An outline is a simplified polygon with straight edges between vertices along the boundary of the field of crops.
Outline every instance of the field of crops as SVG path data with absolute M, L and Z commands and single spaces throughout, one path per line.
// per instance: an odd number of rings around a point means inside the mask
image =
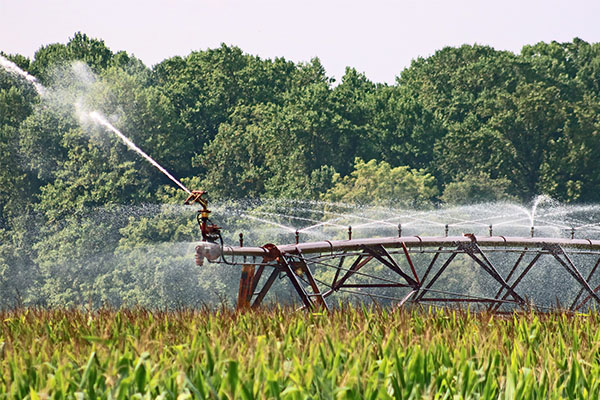
M 174 399 L 197 398 L 233 399 L 378 398 L 600 398 L 600 319 L 598 315 L 531 314 L 503 316 L 447 311 L 394 311 L 359 308 L 346 309 L 328 314 L 275 310 L 238 314 L 225 310 L 215 312 L 186 310 L 173 312 L 138 310 L 100 310 L 95 312 L 33 309 L 0 313 L 0 399 L 91 398 L 155 398 Z

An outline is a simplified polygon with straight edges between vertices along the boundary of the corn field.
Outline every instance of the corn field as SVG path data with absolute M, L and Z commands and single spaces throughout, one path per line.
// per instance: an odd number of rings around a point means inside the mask
M 0 312 L 0 399 L 188 399 L 318 399 L 523 398 L 600 398 L 600 318 L 598 314 L 567 315 L 562 313 L 497 315 L 447 310 L 397 310 L 357 307 L 343 307 L 331 313 L 302 313 L 280 308 L 238 314 L 226 309 L 215 311 L 204 310 L 152 311 L 141 309 L 87 311 L 83 310 L 29 309 Z

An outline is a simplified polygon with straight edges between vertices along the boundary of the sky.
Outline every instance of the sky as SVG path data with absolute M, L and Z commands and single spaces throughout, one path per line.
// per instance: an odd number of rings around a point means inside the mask
M 318 56 L 328 73 L 339 81 L 347 66 L 353 67 L 373 81 L 391 83 L 416 58 L 429 56 L 443 47 L 477 43 L 518 53 L 523 45 L 554 41 L 566 42 L 578 37 L 589 42 L 600 42 L 600 0 L 506 0 L 502 1 L 470 0 L 447 1 L 419 0 L 390 1 L 386 0 L 355 1 L 319 0 L 94 0 L 0 0 L 0 50 L 10 54 L 18 53 L 30 57 L 43 45 L 59 42 L 66 43 L 77 30 L 103 41 L 114 51 L 124 50 L 133 54 L 149 66 L 176 55 L 184 56 L 193 51 L 217 47 L 222 43 L 239 46 L 244 52 L 264 58 L 282 57 L 297 62 L 306 62 Z

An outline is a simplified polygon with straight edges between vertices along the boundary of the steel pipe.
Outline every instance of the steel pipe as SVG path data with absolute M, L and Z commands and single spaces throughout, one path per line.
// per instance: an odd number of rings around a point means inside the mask
M 309 242 L 296 244 L 284 244 L 275 247 L 283 254 L 296 254 L 300 251 L 305 254 L 323 253 L 337 251 L 358 251 L 367 246 L 383 246 L 387 248 L 401 248 L 403 244 L 408 248 L 447 247 L 453 247 L 463 244 L 467 244 L 475 242 L 481 247 L 515 247 L 540 248 L 556 245 L 566 248 L 570 248 L 594 250 L 600 250 L 600 240 L 580 239 L 550 238 L 537 237 L 533 238 L 525 237 L 508 237 L 500 236 L 486 237 L 464 236 L 442 237 L 413 237 L 391 237 L 328 241 Z M 222 250 L 223 255 L 228 257 L 243 256 L 263 257 L 269 255 L 268 251 L 261 247 L 242 247 L 224 246 Z

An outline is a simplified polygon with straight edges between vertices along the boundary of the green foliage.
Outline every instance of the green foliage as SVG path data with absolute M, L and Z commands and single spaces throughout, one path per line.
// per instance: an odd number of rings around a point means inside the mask
M 597 344 L 600 337 L 598 315 L 536 314 L 516 314 L 501 318 L 484 313 L 474 314 L 467 311 L 362 309 L 347 307 L 328 314 L 295 313 L 288 309 L 235 314 L 221 310 L 217 312 L 181 310 L 174 312 L 123 309 L 118 311 L 104 308 L 97 311 L 23 309 L 0 313 L 0 399 L 27 398 L 87 398 L 110 399 L 145 398 L 181 399 L 335 398 L 352 399 L 375 398 L 515 398 L 519 399 L 556 398 L 598 398 L 600 390 Z
M 338 173 L 333 177 L 335 185 L 322 196 L 324 200 L 350 203 L 367 204 L 383 204 L 416 207 L 427 206 L 437 193 L 434 177 L 422 170 L 415 170 L 405 166 L 392 168 L 387 162 L 383 161 L 378 163 L 375 159 L 368 162 L 356 158 L 354 171 L 342 179 Z
M 180 173 L 187 174 L 192 172 L 190 161 L 196 155 L 216 136 L 221 124 L 227 123 L 237 106 L 250 106 L 272 102 L 279 103 L 281 94 L 291 86 L 296 70 L 295 65 L 282 59 L 264 60 L 244 54 L 239 48 L 222 45 L 220 48 L 201 52 L 193 52 L 185 58 L 175 57 L 165 60 L 154 67 L 152 79 L 153 84 L 175 107 L 178 125 L 169 133 L 186 141 L 180 149 L 179 157 L 188 162 L 188 166 Z M 195 165 L 201 165 L 203 161 L 196 161 Z
M 433 144 L 444 136 L 446 130 L 436 114 L 424 107 L 411 87 L 406 86 L 380 87 L 375 96 L 375 114 L 372 121 L 372 130 L 362 145 L 367 148 L 372 147 L 372 157 L 379 158 L 393 165 L 408 165 L 414 168 L 430 168 L 435 166 L 434 162 L 435 148 Z
M 44 281 L 53 274 L 50 264 L 67 265 L 69 259 L 83 260 L 84 253 L 70 247 L 73 242 L 93 246 L 80 237 L 101 233 L 89 211 L 118 205 L 142 208 L 148 203 L 180 203 L 187 196 L 160 172 L 129 149 L 114 135 L 84 118 L 86 111 L 96 110 L 191 189 L 206 189 L 218 200 L 275 198 L 322 200 L 416 207 L 433 207 L 440 201 L 452 204 L 501 200 L 530 201 L 536 194 L 546 194 L 563 202 L 600 202 L 600 158 L 596 156 L 600 142 L 600 46 L 577 39 L 567 43 L 536 43 L 515 54 L 480 45 L 443 48 L 430 57 L 415 59 L 392 86 L 374 83 L 350 67 L 336 86 L 318 58 L 299 64 L 281 58 L 263 59 L 228 45 L 167 59 L 151 68 L 125 52 L 113 52 L 103 41 L 78 32 L 67 42 L 44 45 L 31 60 L 18 54 L 6 56 L 41 81 L 50 90 L 42 98 L 24 79 L 0 69 L 0 277 L 1 305 L 13 304 L 16 298 L 32 304 L 42 299 L 73 304 L 91 297 L 97 305 L 105 301 L 132 304 L 147 298 L 169 306 L 187 297 L 202 302 L 189 293 L 210 290 L 207 283 L 194 282 L 178 293 L 177 286 L 163 285 L 160 277 L 177 276 L 170 262 L 194 276 L 187 265 L 161 249 L 149 277 L 143 276 L 135 259 L 125 255 L 126 250 L 139 252 L 167 241 L 185 242 L 195 240 L 190 214 L 159 211 L 151 215 L 134 215 L 132 219 L 111 219 L 100 227 L 111 236 L 107 241 L 105 266 L 92 266 L 100 272 L 87 276 L 94 281 L 56 298 L 52 287 L 69 287 L 69 267 L 58 283 Z M 52 252 L 51 263 L 37 252 Z M 127 287 L 123 294 L 110 287 Z M 138 290 L 137 284 L 154 290 Z
M 481 172 L 478 174 L 469 174 L 464 176 L 461 180 L 449 183 L 445 186 L 443 194 L 440 198 L 444 203 L 454 205 L 464 205 L 488 202 L 505 201 L 511 201 L 515 198 L 507 193 L 511 182 L 505 178 L 492 179 L 488 173 Z
M 270 174 L 265 160 L 270 156 L 277 157 L 276 152 L 268 148 L 274 146 L 272 132 L 262 128 L 261 123 L 264 119 L 270 119 L 270 115 L 274 112 L 274 106 L 262 105 L 253 107 L 240 107 L 232 114 L 230 123 L 221 125 L 219 132 L 213 141 L 205 147 L 205 151 L 201 158 L 196 158 L 207 170 L 204 187 L 217 196 L 237 198 L 247 197 L 252 198 L 260 196 L 266 190 L 265 186 Z
M 110 49 L 106 47 L 104 41 L 92 38 L 81 32 L 76 32 L 66 45 L 57 43 L 44 46 L 37 51 L 29 68 L 32 74 L 41 78 L 42 82 L 46 82 L 51 77 L 54 72 L 55 68 L 76 60 L 82 61 L 91 67 L 94 71 L 99 72 L 114 63 L 114 55 Z M 122 63 L 124 62 L 122 55 L 118 60 Z
M 114 268 L 113 250 L 117 245 L 118 236 L 114 234 L 116 224 L 109 221 L 101 222 L 94 218 L 86 218 L 80 215 L 70 217 L 65 217 L 60 228 L 55 225 L 47 228 L 48 232 L 34 246 L 37 256 L 36 262 L 39 267 L 43 283 L 41 289 L 44 293 L 43 301 L 48 305 L 57 307 L 62 305 L 71 306 L 90 302 L 97 306 L 103 303 L 95 298 L 99 293 L 106 297 L 107 291 L 99 290 L 98 286 Z

